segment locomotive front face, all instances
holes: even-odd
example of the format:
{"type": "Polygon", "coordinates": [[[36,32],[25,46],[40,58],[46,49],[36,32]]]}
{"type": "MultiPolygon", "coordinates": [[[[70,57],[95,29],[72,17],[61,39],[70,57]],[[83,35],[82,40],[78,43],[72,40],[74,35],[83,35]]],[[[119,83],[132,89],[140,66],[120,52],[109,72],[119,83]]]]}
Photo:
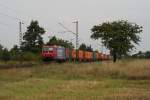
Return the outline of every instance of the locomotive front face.
{"type": "Polygon", "coordinates": [[[55,57],[55,48],[54,47],[46,46],[44,48],[43,46],[42,52],[42,56],[46,58],[54,59],[55,57]]]}

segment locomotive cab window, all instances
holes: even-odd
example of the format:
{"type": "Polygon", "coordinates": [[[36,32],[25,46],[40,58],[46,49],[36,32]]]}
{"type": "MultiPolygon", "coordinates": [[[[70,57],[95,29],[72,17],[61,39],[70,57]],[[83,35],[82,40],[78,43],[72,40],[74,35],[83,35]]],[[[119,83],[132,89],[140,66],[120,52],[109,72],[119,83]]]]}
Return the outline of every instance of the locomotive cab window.
{"type": "Polygon", "coordinates": [[[53,51],[53,48],[51,47],[45,47],[44,46],[43,51],[53,51]]]}

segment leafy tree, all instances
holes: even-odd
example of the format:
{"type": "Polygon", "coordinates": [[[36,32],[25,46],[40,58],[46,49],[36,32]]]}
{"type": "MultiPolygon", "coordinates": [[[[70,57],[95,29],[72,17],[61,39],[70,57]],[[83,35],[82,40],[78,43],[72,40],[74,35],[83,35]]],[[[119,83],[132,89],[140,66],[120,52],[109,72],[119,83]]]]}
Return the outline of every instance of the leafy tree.
{"type": "Polygon", "coordinates": [[[89,51],[93,51],[92,46],[91,48],[91,44],[90,46],[86,46],[83,42],[83,44],[81,44],[79,48],[80,50],[89,51]]]}
{"type": "Polygon", "coordinates": [[[10,59],[10,55],[9,51],[5,48],[2,53],[1,59],[5,61],[11,60],[10,59]]]}
{"type": "Polygon", "coordinates": [[[92,52],[93,50],[94,49],[90,46],[92,45],[86,47],[88,48],[85,50],[92,52]]]}
{"type": "Polygon", "coordinates": [[[150,56],[150,51],[146,51],[146,52],[139,51],[139,52],[131,56],[134,58],[148,58],[149,60],[150,56]]]}
{"type": "Polygon", "coordinates": [[[102,42],[106,47],[106,48],[110,49],[111,52],[114,58],[114,63],[116,60],[117,56],[120,56],[125,55],[131,51],[135,46],[135,44],[139,44],[140,40],[140,36],[139,35],[142,31],[142,27],[136,24],[128,22],[129,21],[120,20],[122,21],[106,22],[105,23],[98,25],[95,26],[91,29],[92,33],[91,38],[96,39],[97,39],[101,38],[102,42]]]}
{"type": "Polygon", "coordinates": [[[2,57],[3,47],[0,43],[0,60],[2,57]]]}
{"type": "Polygon", "coordinates": [[[54,36],[49,40],[50,41],[46,44],[49,45],[57,45],[61,46],[72,49],[73,48],[74,48],[73,44],[71,42],[61,39],[59,39],[54,36]]]}
{"type": "Polygon", "coordinates": [[[33,53],[40,51],[42,47],[43,43],[43,39],[42,36],[45,32],[44,28],[40,27],[38,21],[31,21],[30,25],[27,27],[27,31],[26,31],[24,36],[23,37],[24,42],[23,40],[22,45],[22,47],[21,45],[22,50],[31,52],[35,52],[33,53]]]}
{"type": "Polygon", "coordinates": [[[145,58],[150,58],[150,51],[146,51],[145,54],[145,58]]]}
{"type": "Polygon", "coordinates": [[[18,60],[22,58],[20,57],[19,57],[21,52],[20,51],[19,47],[17,45],[13,45],[15,46],[10,50],[11,60],[18,60]]]}
{"type": "Polygon", "coordinates": [[[15,46],[9,51],[15,52],[19,52],[19,47],[17,45],[13,45],[15,46]]]}
{"type": "Polygon", "coordinates": [[[80,45],[79,49],[82,50],[86,51],[87,48],[85,44],[84,43],[80,45]]]}
{"type": "Polygon", "coordinates": [[[52,38],[51,37],[47,43],[47,45],[57,45],[58,43],[58,41],[56,37],[54,35],[52,38]]]}
{"type": "Polygon", "coordinates": [[[3,49],[3,47],[0,43],[0,51],[4,50],[3,49]]]}

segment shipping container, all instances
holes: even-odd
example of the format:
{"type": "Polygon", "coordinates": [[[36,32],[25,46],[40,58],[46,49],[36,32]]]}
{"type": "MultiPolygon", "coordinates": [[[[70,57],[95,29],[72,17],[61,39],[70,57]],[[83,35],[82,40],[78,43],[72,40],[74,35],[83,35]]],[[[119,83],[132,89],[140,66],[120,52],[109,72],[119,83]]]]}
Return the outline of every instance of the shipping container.
{"type": "Polygon", "coordinates": [[[111,54],[110,56],[109,54],[109,60],[113,59],[112,58],[111,54]]]}
{"type": "Polygon", "coordinates": [[[84,51],[80,50],[78,50],[78,61],[82,61],[84,58],[84,51]]]}
{"type": "Polygon", "coordinates": [[[86,51],[84,51],[84,61],[87,61],[88,59],[88,52],[86,51]]]}
{"type": "Polygon", "coordinates": [[[66,61],[67,60],[69,60],[70,56],[70,51],[67,47],[65,50],[66,61]]]}
{"type": "Polygon", "coordinates": [[[65,48],[60,46],[56,47],[57,49],[57,53],[56,60],[66,60],[66,54],[65,56],[66,53],[65,48]]]}
{"type": "Polygon", "coordinates": [[[99,54],[100,53],[96,52],[96,61],[100,60],[99,54]]]}
{"type": "Polygon", "coordinates": [[[71,58],[72,60],[76,60],[76,50],[74,49],[72,50],[71,51],[71,58]]]}
{"type": "Polygon", "coordinates": [[[89,52],[89,61],[92,61],[93,56],[93,52],[89,52]]]}
{"type": "Polygon", "coordinates": [[[106,54],[103,54],[103,60],[106,60],[106,54]]]}
{"type": "Polygon", "coordinates": [[[101,60],[102,62],[103,58],[103,54],[101,53],[99,53],[99,60],[101,60]]]}
{"type": "Polygon", "coordinates": [[[93,59],[91,60],[96,61],[97,59],[97,55],[96,54],[98,53],[94,52],[93,53],[93,59]]]}
{"type": "Polygon", "coordinates": [[[107,55],[107,60],[110,60],[111,58],[111,57],[108,53],[107,55]]]}
{"type": "Polygon", "coordinates": [[[87,61],[91,61],[93,57],[93,53],[91,52],[85,51],[84,54],[84,60],[87,61]]]}

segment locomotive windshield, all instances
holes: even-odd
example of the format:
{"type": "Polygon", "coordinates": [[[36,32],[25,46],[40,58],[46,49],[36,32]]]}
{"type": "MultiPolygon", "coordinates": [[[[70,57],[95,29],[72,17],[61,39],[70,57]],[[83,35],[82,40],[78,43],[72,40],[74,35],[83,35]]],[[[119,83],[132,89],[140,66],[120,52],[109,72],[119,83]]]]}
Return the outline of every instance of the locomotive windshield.
{"type": "Polygon", "coordinates": [[[53,48],[51,47],[43,47],[43,51],[53,51],[53,48]]]}

